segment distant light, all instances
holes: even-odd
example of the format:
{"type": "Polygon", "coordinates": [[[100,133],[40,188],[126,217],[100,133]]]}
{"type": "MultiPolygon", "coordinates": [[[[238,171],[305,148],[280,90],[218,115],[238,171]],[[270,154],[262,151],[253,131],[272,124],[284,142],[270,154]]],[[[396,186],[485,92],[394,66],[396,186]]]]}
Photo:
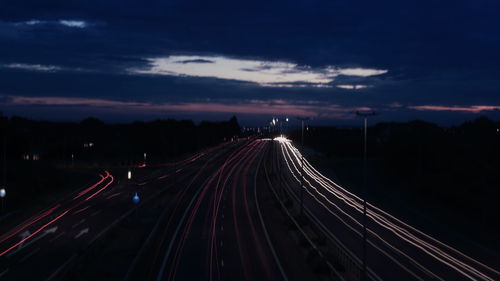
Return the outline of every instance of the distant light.
{"type": "Polygon", "coordinates": [[[6,195],[6,191],[3,187],[1,190],[0,188],[0,198],[4,198],[6,195]]]}
{"type": "Polygon", "coordinates": [[[129,170],[127,174],[127,178],[130,180],[132,178],[132,174],[130,170],[129,170]]]}
{"type": "Polygon", "coordinates": [[[84,148],[90,148],[94,146],[96,144],[92,142],[87,142],[89,143],[84,143],[84,148]]]}
{"type": "Polygon", "coordinates": [[[290,142],[292,141],[286,138],[287,137],[279,136],[281,137],[276,137],[273,139],[274,141],[283,142],[290,142]]]}
{"type": "Polygon", "coordinates": [[[286,118],[286,122],[290,121],[289,120],[289,118],[286,118]]]}

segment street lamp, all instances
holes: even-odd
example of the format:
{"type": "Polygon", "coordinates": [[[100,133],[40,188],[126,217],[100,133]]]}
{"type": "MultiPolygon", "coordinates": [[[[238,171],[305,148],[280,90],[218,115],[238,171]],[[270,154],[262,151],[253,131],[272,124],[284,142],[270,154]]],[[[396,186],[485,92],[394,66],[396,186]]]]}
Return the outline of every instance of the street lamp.
{"type": "MultiPolygon", "coordinates": [[[[301,190],[300,194],[301,200],[301,212],[300,210],[301,215],[303,215],[303,211],[304,191],[304,160],[303,153],[301,153],[301,190]]],[[[301,121],[301,131],[302,131],[301,135],[302,149],[304,149],[304,122],[310,120],[310,117],[297,117],[297,119],[301,121]]]]}
{"type": "Polygon", "coordinates": [[[357,111],[355,114],[364,118],[364,136],[363,149],[364,153],[363,164],[363,206],[363,245],[362,249],[363,249],[362,255],[363,265],[363,280],[366,281],[367,279],[366,250],[367,252],[367,230],[366,226],[367,222],[367,205],[366,201],[367,179],[367,126],[368,118],[377,114],[374,111],[364,112],[357,111]]]}

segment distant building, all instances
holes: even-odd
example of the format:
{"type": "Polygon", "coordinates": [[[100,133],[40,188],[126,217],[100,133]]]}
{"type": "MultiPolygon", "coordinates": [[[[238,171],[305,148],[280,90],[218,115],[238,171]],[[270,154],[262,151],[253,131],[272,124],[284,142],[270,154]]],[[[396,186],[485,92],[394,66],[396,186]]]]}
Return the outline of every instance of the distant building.
{"type": "Polygon", "coordinates": [[[23,160],[30,161],[36,161],[40,160],[40,155],[38,153],[34,153],[30,152],[31,153],[27,153],[23,154],[23,160]]]}

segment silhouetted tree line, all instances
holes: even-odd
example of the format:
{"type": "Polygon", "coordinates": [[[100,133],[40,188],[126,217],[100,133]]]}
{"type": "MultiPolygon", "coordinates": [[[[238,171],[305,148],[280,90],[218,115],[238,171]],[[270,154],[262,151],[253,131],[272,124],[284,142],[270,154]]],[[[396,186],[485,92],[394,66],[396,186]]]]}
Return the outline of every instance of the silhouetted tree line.
{"type": "Polygon", "coordinates": [[[197,125],[192,120],[157,120],[149,122],[136,122],[128,124],[107,124],[98,119],[88,118],[78,123],[74,122],[58,122],[36,121],[18,117],[8,118],[0,115],[0,125],[2,157],[0,163],[2,170],[2,185],[8,185],[10,199],[14,195],[30,195],[35,196],[45,190],[53,190],[68,185],[68,174],[72,172],[76,173],[90,167],[101,168],[112,166],[124,166],[142,164],[146,152],[148,163],[160,163],[222,142],[240,134],[240,127],[235,116],[224,122],[214,122],[204,121],[197,125]],[[2,158],[6,154],[5,162],[2,158]]]}
{"type": "MultiPolygon", "coordinates": [[[[441,127],[435,124],[422,121],[414,121],[407,123],[380,123],[368,128],[368,155],[371,172],[383,177],[393,188],[404,189],[432,204],[443,204],[451,208],[461,215],[473,218],[496,218],[500,212],[500,206],[497,202],[500,196],[500,122],[492,121],[484,116],[455,127],[441,127]]],[[[305,145],[322,152],[328,157],[340,159],[357,159],[360,164],[363,156],[363,129],[358,128],[312,127],[306,132],[305,145]]],[[[300,132],[294,132],[293,138],[300,142],[300,132]]]]}

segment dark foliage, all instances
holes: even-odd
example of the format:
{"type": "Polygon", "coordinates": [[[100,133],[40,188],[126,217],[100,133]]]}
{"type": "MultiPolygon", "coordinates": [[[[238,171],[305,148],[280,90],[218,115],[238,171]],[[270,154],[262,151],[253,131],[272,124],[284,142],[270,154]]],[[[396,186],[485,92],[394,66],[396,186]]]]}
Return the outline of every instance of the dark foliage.
{"type": "Polygon", "coordinates": [[[172,159],[222,142],[240,134],[240,128],[236,117],[232,117],[229,121],[219,122],[211,122],[205,121],[198,125],[194,124],[191,120],[158,120],[150,122],[135,122],[131,124],[106,124],[100,120],[93,118],[89,118],[77,123],[69,123],[36,121],[18,117],[7,118],[0,116],[0,147],[2,156],[0,163],[2,174],[2,186],[8,186],[10,200],[24,196],[36,197],[44,191],[53,191],[67,186],[72,173],[79,173],[86,169],[103,169],[109,167],[123,167],[142,164],[146,152],[148,164],[167,162],[172,159]]]}
{"type": "MultiPolygon", "coordinates": [[[[471,219],[484,218],[494,219],[500,212],[500,205],[495,202],[500,195],[500,123],[481,117],[456,127],[444,128],[431,123],[420,121],[414,121],[407,123],[381,123],[368,128],[368,158],[370,170],[399,192],[407,193],[420,198],[420,201],[430,205],[441,205],[460,215],[471,219]]],[[[341,163],[347,159],[361,163],[363,155],[363,130],[359,128],[312,127],[306,132],[305,145],[322,152],[329,158],[336,159],[341,163]]],[[[294,132],[292,137],[300,142],[300,132],[294,132]]]]}

